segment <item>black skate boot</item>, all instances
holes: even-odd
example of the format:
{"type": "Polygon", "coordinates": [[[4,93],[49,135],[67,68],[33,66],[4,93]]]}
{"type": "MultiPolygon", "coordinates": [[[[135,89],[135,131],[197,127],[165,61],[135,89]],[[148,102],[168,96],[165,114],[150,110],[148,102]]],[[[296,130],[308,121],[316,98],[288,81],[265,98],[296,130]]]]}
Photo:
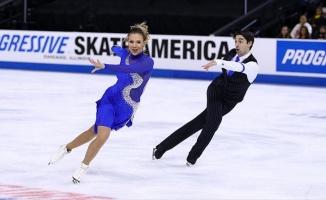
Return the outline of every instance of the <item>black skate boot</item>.
{"type": "Polygon", "coordinates": [[[187,157],[187,161],[186,165],[189,166],[191,166],[195,164],[198,158],[198,157],[193,154],[194,153],[189,153],[187,157]]]}
{"type": "Polygon", "coordinates": [[[156,148],[153,148],[152,158],[153,160],[158,159],[160,159],[166,151],[161,145],[157,145],[156,148]]]}

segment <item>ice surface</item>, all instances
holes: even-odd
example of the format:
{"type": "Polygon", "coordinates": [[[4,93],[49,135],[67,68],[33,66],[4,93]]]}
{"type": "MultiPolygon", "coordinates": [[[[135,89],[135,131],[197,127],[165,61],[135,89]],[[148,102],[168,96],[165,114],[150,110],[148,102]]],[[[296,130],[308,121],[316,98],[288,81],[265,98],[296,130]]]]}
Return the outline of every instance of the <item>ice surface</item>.
{"type": "Polygon", "coordinates": [[[198,114],[205,106],[206,88],[211,81],[152,78],[149,82],[134,120],[134,125],[112,133],[109,139],[92,163],[81,184],[75,185],[70,179],[83,158],[87,145],[75,149],[57,164],[48,166],[49,159],[59,146],[68,142],[93,124],[95,115],[95,101],[99,99],[107,87],[115,83],[115,76],[107,75],[8,70],[0,70],[0,191],[0,199],[79,199],[264,199],[326,199],[326,88],[271,85],[254,83],[249,89],[244,101],[226,116],[210,144],[194,166],[186,167],[186,158],[199,133],[197,133],[167,153],[159,160],[151,160],[152,148],[175,130],[198,114]]]}

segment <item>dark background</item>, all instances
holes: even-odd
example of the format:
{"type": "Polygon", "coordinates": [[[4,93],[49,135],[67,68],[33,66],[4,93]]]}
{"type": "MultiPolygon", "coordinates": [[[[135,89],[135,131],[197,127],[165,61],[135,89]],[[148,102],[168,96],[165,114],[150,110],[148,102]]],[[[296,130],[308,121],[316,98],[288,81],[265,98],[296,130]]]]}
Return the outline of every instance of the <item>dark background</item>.
{"type": "Polygon", "coordinates": [[[228,36],[235,30],[247,27],[255,33],[256,37],[275,37],[279,32],[281,26],[285,24],[292,28],[298,22],[300,14],[313,12],[316,3],[323,3],[323,1],[291,0],[248,0],[245,7],[245,0],[143,0],[42,0],[28,0],[26,9],[28,14],[24,15],[24,0],[0,0],[0,29],[62,31],[104,32],[117,33],[124,33],[128,32],[130,25],[144,21],[148,22],[150,34],[196,35],[207,35],[228,36]]]}

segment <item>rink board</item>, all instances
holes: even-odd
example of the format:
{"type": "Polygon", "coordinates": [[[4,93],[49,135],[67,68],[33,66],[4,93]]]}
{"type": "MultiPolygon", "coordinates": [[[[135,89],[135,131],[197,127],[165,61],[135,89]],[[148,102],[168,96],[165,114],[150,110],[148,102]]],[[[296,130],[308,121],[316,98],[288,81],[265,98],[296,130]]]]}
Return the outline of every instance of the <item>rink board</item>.
{"type": "MultiPolygon", "coordinates": [[[[110,50],[113,45],[126,45],[123,41],[125,34],[62,32],[25,31],[0,30],[0,68],[28,70],[54,71],[84,73],[90,73],[92,66],[88,63],[90,58],[102,60],[102,62],[116,64],[119,62],[119,58],[113,54],[110,50]]],[[[260,68],[256,82],[265,83],[322,86],[326,86],[326,41],[316,40],[288,40],[256,38],[254,44],[252,52],[258,61],[260,68]]],[[[155,60],[153,76],[157,77],[195,79],[211,80],[221,73],[221,69],[217,67],[211,68],[209,72],[206,72],[200,67],[212,59],[223,58],[228,51],[234,47],[234,40],[230,37],[192,36],[151,35],[151,39],[146,48],[147,52],[155,60]]],[[[113,74],[112,72],[101,70],[98,74],[113,74]]]]}

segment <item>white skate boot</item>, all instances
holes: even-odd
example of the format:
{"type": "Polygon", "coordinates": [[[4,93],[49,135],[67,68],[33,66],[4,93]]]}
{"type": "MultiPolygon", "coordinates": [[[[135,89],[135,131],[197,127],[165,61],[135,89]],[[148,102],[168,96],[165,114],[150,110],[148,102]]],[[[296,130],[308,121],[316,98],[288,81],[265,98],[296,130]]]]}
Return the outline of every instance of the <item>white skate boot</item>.
{"type": "Polygon", "coordinates": [[[81,163],[80,167],[79,167],[76,169],[72,178],[74,180],[72,180],[74,184],[80,183],[80,182],[83,177],[83,176],[87,171],[89,167],[89,166],[83,163],[81,163]]]}
{"type": "Polygon", "coordinates": [[[48,164],[48,165],[57,163],[58,162],[67,154],[71,152],[72,151],[68,151],[66,145],[61,145],[63,146],[60,146],[59,150],[54,154],[53,155],[50,160],[48,164]]]}

